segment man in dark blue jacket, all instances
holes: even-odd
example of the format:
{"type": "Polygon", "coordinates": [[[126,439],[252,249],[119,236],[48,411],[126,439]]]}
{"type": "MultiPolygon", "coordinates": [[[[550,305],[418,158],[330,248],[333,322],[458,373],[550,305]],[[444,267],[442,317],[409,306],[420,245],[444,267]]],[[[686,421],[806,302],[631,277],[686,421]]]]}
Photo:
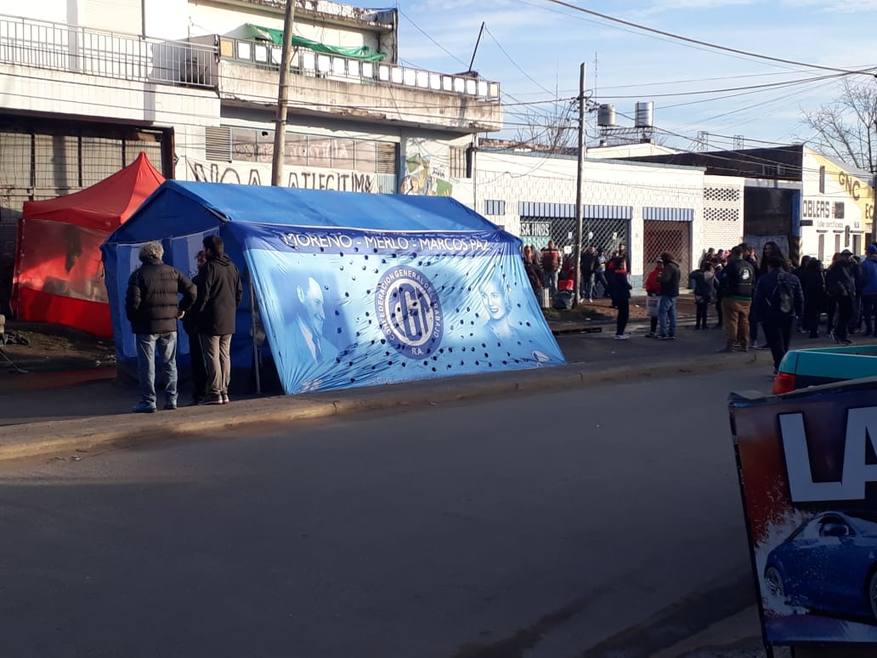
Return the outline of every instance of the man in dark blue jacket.
{"type": "Polygon", "coordinates": [[[768,270],[758,281],[754,294],[753,305],[764,330],[768,345],[772,352],[774,364],[774,373],[778,371],[780,363],[788,350],[795,317],[803,317],[804,298],[800,282],[796,276],[784,271],[785,262],[781,255],[768,255],[766,259],[768,270]]]}

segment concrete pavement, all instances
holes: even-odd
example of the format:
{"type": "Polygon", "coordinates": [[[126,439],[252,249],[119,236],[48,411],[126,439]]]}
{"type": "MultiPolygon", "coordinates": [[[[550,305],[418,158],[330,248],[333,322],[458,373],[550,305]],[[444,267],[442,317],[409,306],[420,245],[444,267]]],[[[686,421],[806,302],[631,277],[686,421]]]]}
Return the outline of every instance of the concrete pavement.
{"type": "Polygon", "coordinates": [[[471,404],[445,403],[403,413],[375,414],[301,423],[260,433],[217,431],[216,441],[177,441],[150,448],[0,466],[0,536],[15,539],[0,543],[0,656],[97,656],[377,658],[571,658],[588,654],[628,658],[650,655],[752,604],[749,566],[725,401],[731,389],[767,388],[770,379],[761,372],[721,369],[710,374],[620,383],[471,404]],[[661,636],[647,625],[681,602],[689,607],[681,617],[698,621],[661,636]],[[611,653],[584,654],[611,640],[611,653]]]}

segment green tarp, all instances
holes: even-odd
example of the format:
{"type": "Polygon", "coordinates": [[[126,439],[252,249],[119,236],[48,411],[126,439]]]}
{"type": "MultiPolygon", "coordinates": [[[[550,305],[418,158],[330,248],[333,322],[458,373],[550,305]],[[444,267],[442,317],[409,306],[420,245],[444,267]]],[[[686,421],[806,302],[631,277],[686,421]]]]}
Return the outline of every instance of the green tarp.
{"type": "MultiPolygon", "coordinates": [[[[366,46],[358,47],[350,47],[332,46],[293,35],[292,42],[294,46],[307,48],[317,52],[347,57],[372,62],[382,61],[386,56],[366,46]]],[[[235,31],[233,35],[239,38],[258,39],[268,40],[279,46],[283,44],[283,30],[259,26],[252,24],[246,24],[241,28],[235,31]]]]}

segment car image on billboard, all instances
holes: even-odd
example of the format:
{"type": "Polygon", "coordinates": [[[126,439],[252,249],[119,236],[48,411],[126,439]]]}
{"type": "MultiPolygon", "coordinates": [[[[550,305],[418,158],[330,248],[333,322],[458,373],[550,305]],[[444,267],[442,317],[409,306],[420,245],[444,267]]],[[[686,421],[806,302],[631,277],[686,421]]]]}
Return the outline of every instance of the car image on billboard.
{"type": "Polygon", "coordinates": [[[869,512],[841,512],[829,511],[818,515],[800,525],[791,536],[769,553],[763,576],[767,590],[788,605],[797,608],[805,608],[812,614],[823,614],[877,624],[877,514],[869,512]]]}

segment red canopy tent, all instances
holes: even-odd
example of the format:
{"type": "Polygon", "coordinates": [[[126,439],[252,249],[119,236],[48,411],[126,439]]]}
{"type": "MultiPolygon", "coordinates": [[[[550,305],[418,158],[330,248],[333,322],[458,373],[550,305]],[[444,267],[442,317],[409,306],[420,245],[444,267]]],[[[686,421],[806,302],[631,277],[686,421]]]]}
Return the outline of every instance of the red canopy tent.
{"type": "Polygon", "coordinates": [[[110,314],[103,277],[100,247],[108,235],[131,216],[141,204],[165,179],[151,164],[145,154],[141,153],[134,162],[111,176],[79,192],[47,200],[25,202],[18,228],[18,239],[13,280],[13,307],[19,319],[27,321],[49,322],[69,326],[107,339],[112,336],[110,314]]]}

